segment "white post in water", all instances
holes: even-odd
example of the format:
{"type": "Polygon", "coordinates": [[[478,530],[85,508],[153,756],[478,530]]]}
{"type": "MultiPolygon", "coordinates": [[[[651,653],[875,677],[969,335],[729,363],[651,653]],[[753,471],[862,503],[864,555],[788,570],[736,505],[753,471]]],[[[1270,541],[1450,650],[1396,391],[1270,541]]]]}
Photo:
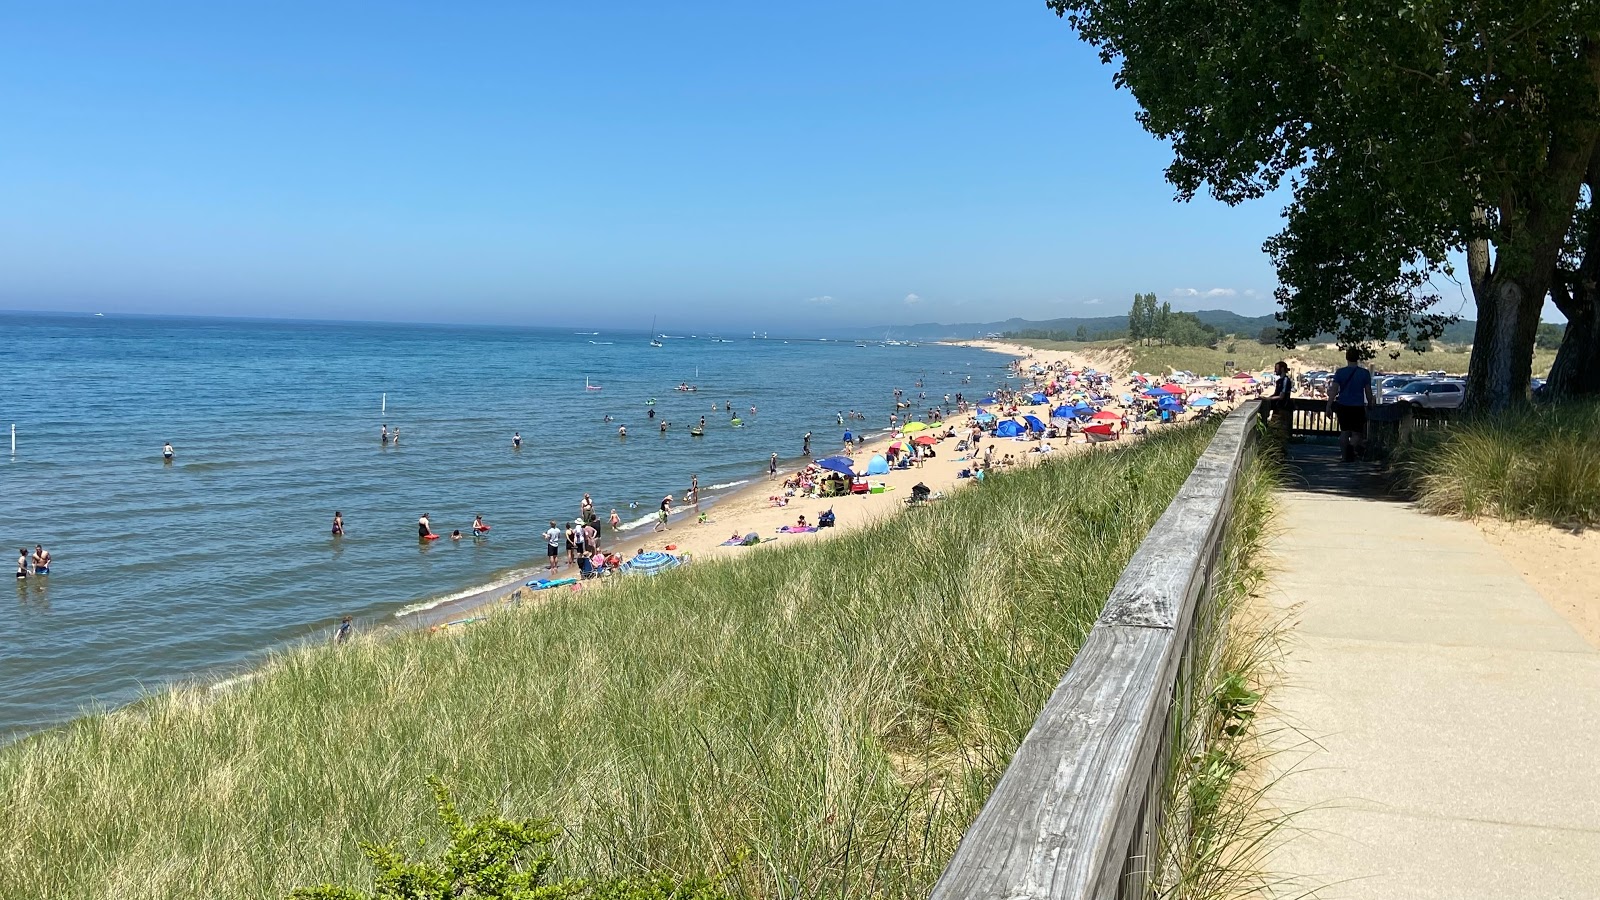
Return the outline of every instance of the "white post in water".
{"type": "Polygon", "coordinates": [[[386,391],[382,396],[380,412],[382,413],[386,413],[386,391]]]}
{"type": "Polygon", "coordinates": [[[16,427],[14,423],[11,424],[11,455],[15,457],[16,449],[16,427]]]}

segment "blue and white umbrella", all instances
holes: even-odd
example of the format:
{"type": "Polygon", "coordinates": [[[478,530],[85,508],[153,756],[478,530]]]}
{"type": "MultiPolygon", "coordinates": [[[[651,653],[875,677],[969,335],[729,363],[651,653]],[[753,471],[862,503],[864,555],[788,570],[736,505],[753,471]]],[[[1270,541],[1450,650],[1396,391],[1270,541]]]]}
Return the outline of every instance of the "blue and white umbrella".
{"type": "Polygon", "coordinates": [[[1190,402],[1189,406],[1196,407],[1208,407],[1214,405],[1215,401],[1210,398],[1200,398],[1190,402]]]}
{"type": "Polygon", "coordinates": [[[655,576],[682,564],[682,559],[672,554],[655,551],[646,551],[635,556],[623,564],[622,568],[629,573],[650,576],[655,576]]]}

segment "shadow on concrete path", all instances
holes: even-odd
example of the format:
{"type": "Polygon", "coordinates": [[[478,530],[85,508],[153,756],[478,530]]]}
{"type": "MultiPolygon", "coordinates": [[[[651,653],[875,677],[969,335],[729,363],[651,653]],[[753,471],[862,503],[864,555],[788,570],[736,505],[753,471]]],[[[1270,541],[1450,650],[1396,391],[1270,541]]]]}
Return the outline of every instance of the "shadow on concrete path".
{"type": "Polygon", "coordinates": [[[1285,489],[1347,497],[1397,502],[1407,500],[1395,488],[1391,478],[1385,475],[1377,463],[1362,461],[1346,463],[1341,460],[1340,449],[1336,441],[1296,439],[1287,446],[1285,489]]]}

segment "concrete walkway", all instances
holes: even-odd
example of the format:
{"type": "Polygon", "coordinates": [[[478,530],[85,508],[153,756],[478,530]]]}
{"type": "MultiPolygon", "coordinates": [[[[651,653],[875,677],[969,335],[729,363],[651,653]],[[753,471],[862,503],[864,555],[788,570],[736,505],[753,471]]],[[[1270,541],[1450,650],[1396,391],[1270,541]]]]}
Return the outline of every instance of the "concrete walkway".
{"type": "Polygon", "coordinates": [[[1522,898],[1584,900],[1600,899],[1600,655],[1569,627],[1469,523],[1428,516],[1382,494],[1378,480],[1362,466],[1343,467],[1329,447],[1296,444],[1291,485],[1280,497],[1280,534],[1272,545],[1270,600],[1299,612],[1289,640],[1285,676],[1263,725],[1273,745],[1286,748],[1273,763],[1297,770],[1274,786],[1269,799],[1280,810],[1301,810],[1265,867],[1328,900],[1351,898],[1522,898]]]}

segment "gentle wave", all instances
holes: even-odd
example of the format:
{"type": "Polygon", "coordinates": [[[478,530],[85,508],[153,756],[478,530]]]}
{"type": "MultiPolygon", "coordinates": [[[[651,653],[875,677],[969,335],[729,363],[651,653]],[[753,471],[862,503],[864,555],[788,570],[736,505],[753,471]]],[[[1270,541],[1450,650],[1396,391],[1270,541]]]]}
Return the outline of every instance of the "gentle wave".
{"type": "Polygon", "coordinates": [[[498,588],[510,587],[521,582],[542,571],[542,567],[530,567],[517,570],[501,578],[436,597],[429,598],[406,605],[397,610],[393,615],[397,619],[428,611],[449,603],[461,601],[498,588]]]}
{"type": "Polygon", "coordinates": [[[735,481],[710,485],[707,490],[721,490],[740,486],[751,483],[752,479],[744,479],[735,481]]]}

